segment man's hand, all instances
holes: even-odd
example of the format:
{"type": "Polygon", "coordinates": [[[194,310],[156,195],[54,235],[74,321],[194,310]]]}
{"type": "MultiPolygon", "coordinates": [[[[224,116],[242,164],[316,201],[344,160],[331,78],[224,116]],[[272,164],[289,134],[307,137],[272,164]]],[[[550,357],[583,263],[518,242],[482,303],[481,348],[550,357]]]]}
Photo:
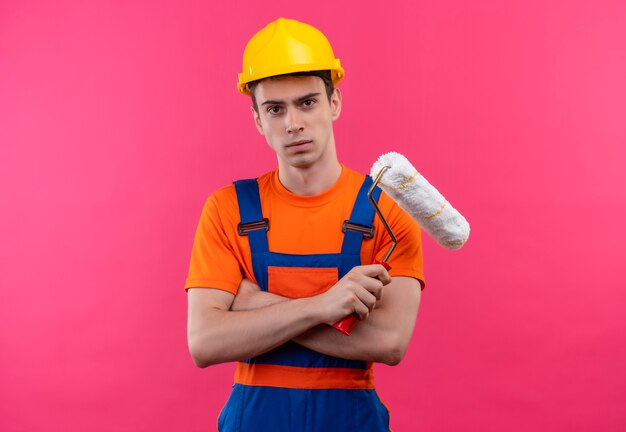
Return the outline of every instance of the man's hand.
{"type": "Polygon", "coordinates": [[[381,300],[383,287],[391,282],[391,278],[385,268],[379,264],[356,266],[326,292],[317,296],[318,304],[322,309],[325,324],[332,324],[355,312],[361,320],[365,320],[376,306],[377,302],[381,300]]]}
{"type": "Polygon", "coordinates": [[[367,319],[361,322],[353,331],[348,338],[332,327],[325,325],[317,326],[292,340],[312,350],[329,355],[348,359],[381,362],[390,365],[398,364],[404,356],[413,332],[421,297],[421,290],[418,280],[408,277],[396,276],[393,281],[384,287],[384,297],[376,301],[376,309],[372,310],[367,319]]]}
{"type": "Polygon", "coordinates": [[[188,331],[189,347],[192,357],[198,366],[203,367],[213,364],[254,357],[292,340],[310,349],[326,354],[344,358],[397,364],[403,356],[412,332],[419,304],[420,293],[418,280],[399,276],[393,281],[383,266],[378,264],[355,267],[325,293],[310,298],[290,299],[261,291],[249,279],[242,282],[240,307],[253,309],[233,311],[234,295],[218,289],[194,288],[188,291],[188,331]],[[322,323],[331,324],[355,312],[366,320],[356,328],[349,338],[322,323]],[[390,284],[387,294],[382,298],[383,286],[390,284]]]}
{"type": "MultiPolygon", "coordinates": [[[[332,324],[355,312],[361,320],[366,319],[371,311],[376,307],[376,303],[382,299],[382,287],[391,282],[391,278],[383,266],[376,264],[355,267],[325,293],[316,296],[316,303],[323,315],[325,323],[332,324]]],[[[267,292],[261,291],[259,286],[245,277],[241,283],[237,294],[230,309],[232,311],[240,311],[257,309],[290,300],[291,299],[267,292]]],[[[295,279],[294,284],[299,283],[295,279]]]]}

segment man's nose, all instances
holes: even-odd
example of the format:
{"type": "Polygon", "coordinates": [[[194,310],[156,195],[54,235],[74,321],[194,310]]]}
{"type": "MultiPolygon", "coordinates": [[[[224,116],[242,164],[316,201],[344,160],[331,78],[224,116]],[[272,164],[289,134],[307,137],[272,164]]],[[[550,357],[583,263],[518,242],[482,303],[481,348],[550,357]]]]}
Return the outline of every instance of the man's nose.
{"type": "Polygon", "coordinates": [[[290,134],[303,131],[303,127],[302,120],[297,110],[288,110],[286,117],[286,131],[290,134]]]}

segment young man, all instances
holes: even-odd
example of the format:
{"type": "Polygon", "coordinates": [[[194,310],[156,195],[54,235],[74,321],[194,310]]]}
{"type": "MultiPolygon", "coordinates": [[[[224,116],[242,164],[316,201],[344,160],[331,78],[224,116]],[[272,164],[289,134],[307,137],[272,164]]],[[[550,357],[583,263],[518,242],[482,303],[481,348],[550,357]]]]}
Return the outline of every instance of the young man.
{"type": "Polygon", "coordinates": [[[392,242],[365,195],[372,180],[338,163],[332,124],[341,115],[341,92],[333,86],[343,77],[343,71],[323,33],[306,24],[281,18],[265,27],[250,40],[244,54],[244,71],[239,77],[239,90],[252,97],[254,122],[277,156],[278,169],[254,180],[238,181],[208,197],[197,229],[186,288],[188,292],[188,337],[191,356],[199,368],[222,362],[238,361],[233,391],[217,422],[219,431],[342,431],[389,431],[389,417],[374,388],[372,362],[394,365],[401,361],[412,334],[423,286],[421,238],[419,226],[378,188],[374,196],[398,239],[398,246],[389,260],[391,271],[372,261],[383,256],[392,242]],[[330,325],[356,312],[360,320],[350,336],[343,335],[330,325]]]}

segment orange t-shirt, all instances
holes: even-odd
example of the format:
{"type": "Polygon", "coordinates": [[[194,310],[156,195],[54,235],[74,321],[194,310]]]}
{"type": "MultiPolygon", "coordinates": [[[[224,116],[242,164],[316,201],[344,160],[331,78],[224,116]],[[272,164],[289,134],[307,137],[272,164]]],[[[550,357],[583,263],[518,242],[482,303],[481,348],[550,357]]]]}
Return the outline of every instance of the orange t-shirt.
{"type": "MultiPolygon", "coordinates": [[[[301,196],[291,193],[280,183],[277,170],[267,173],[258,179],[263,216],[269,219],[270,227],[267,233],[270,252],[301,255],[313,254],[340,253],[343,240],[342,224],[350,215],[364,176],[342,165],[342,172],[337,182],[325,192],[312,196],[301,196]]],[[[230,185],[219,190],[209,197],[205,203],[195,235],[188,278],[184,289],[196,287],[213,288],[236,294],[243,277],[255,281],[248,237],[238,235],[238,225],[240,221],[239,209],[234,185],[230,185]]],[[[425,285],[424,280],[421,235],[420,226],[382,191],[378,204],[398,240],[397,246],[388,261],[392,268],[390,276],[408,276],[419,280],[423,289],[425,285]]],[[[391,239],[379,218],[374,216],[375,235],[370,239],[363,238],[360,255],[362,264],[370,264],[374,257],[382,259],[391,246],[391,239]]]]}

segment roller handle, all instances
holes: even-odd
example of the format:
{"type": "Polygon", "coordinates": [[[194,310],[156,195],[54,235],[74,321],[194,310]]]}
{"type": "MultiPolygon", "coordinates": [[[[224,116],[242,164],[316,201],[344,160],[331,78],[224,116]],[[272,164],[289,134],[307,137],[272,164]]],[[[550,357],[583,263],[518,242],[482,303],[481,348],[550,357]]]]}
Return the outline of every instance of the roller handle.
{"type": "MultiPolygon", "coordinates": [[[[334,324],[333,325],[334,328],[342,333],[347,336],[349,336],[354,328],[355,328],[359,320],[359,318],[357,314],[354,313],[350,315],[334,324]]],[[[391,266],[386,262],[374,258],[372,264],[379,264],[383,266],[387,271],[391,270],[391,266]]]]}

